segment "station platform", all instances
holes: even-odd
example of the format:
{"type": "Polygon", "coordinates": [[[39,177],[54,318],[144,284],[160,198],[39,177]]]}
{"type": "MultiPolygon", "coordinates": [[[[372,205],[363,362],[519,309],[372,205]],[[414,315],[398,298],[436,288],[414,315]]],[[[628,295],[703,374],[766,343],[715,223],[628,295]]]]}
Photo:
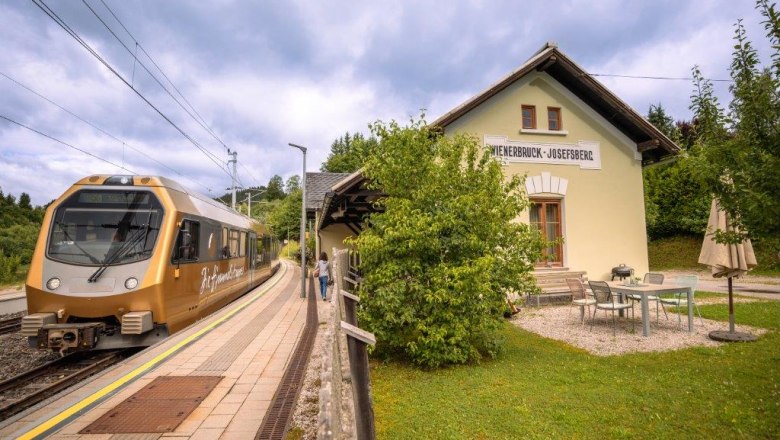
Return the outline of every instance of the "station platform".
{"type": "Polygon", "coordinates": [[[17,313],[26,310],[27,306],[26,299],[26,295],[23,287],[18,289],[11,289],[0,291],[0,315],[17,313]]]}
{"type": "Polygon", "coordinates": [[[259,430],[305,326],[308,300],[300,297],[300,269],[283,260],[276,274],[262,285],[220,311],[111,368],[83,384],[6,421],[0,428],[0,438],[113,439],[254,439],[259,430]]]}

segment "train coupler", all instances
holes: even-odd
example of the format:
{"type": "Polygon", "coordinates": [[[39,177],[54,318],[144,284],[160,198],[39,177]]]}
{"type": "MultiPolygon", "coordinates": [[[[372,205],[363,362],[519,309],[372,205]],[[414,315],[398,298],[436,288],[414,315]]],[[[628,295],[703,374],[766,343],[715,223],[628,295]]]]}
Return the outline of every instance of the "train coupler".
{"type": "Polygon", "coordinates": [[[42,326],[38,331],[37,341],[39,350],[48,348],[58,352],[63,356],[69,351],[77,351],[93,349],[97,344],[101,333],[105,327],[104,323],[96,322],[91,323],[49,324],[42,326]]]}

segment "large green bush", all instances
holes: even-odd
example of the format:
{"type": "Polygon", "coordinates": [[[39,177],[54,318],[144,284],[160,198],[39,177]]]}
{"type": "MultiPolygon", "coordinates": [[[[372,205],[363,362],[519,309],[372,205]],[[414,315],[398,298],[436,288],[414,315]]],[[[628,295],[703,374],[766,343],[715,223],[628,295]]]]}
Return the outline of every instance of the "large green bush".
{"type": "Polygon", "coordinates": [[[21,262],[21,258],[17,255],[13,256],[5,256],[4,252],[0,248],[0,283],[10,282],[15,280],[17,271],[19,267],[21,262]]]}
{"type": "Polygon", "coordinates": [[[507,293],[535,291],[536,287],[530,273],[541,252],[541,244],[536,230],[513,220],[529,205],[518,177],[506,179],[498,162],[471,136],[444,137],[428,128],[423,121],[412,121],[409,127],[401,127],[396,122],[372,124],[372,132],[379,141],[374,154],[368,158],[363,171],[371,186],[388,195],[377,204],[385,211],[371,216],[367,227],[354,242],[361,255],[361,267],[364,277],[360,292],[361,302],[360,324],[376,334],[378,353],[400,355],[418,365],[431,367],[479,360],[484,354],[493,355],[498,347],[496,331],[504,313],[507,293]]]}
{"type": "Polygon", "coordinates": [[[679,235],[703,235],[709,214],[711,197],[707,190],[695,176],[693,161],[687,157],[687,153],[683,153],[682,157],[671,163],[655,165],[645,169],[643,173],[645,184],[645,198],[647,231],[650,238],[655,239],[679,235]]]}

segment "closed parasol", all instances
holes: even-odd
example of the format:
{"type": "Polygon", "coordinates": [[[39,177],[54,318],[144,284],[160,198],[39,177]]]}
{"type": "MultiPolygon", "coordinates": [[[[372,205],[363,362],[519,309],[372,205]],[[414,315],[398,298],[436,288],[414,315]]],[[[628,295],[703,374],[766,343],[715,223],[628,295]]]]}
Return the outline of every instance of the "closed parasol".
{"type": "Polygon", "coordinates": [[[714,331],[709,334],[712,339],[727,341],[747,341],[756,340],[754,335],[735,331],[735,326],[733,300],[733,284],[732,279],[743,275],[758,264],[757,263],[750,239],[737,244],[717,243],[714,238],[716,231],[734,231],[734,227],[730,223],[726,212],[720,209],[716,200],[713,200],[704,241],[698,262],[710,266],[712,270],[712,275],[717,278],[728,278],[729,318],[729,331],[714,331]]]}

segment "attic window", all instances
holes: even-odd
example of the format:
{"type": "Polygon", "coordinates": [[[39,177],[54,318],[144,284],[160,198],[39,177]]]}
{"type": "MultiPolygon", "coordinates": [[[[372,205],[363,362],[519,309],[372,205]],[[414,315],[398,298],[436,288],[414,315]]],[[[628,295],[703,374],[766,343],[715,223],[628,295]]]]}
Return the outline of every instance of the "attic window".
{"type": "Polygon", "coordinates": [[[536,117],[535,106],[522,105],[522,129],[536,129],[536,117]]]}
{"type": "Polygon", "coordinates": [[[548,119],[548,129],[552,131],[558,131],[562,129],[561,118],[561,109],[556,107],[547,107],[548,119]]]}

